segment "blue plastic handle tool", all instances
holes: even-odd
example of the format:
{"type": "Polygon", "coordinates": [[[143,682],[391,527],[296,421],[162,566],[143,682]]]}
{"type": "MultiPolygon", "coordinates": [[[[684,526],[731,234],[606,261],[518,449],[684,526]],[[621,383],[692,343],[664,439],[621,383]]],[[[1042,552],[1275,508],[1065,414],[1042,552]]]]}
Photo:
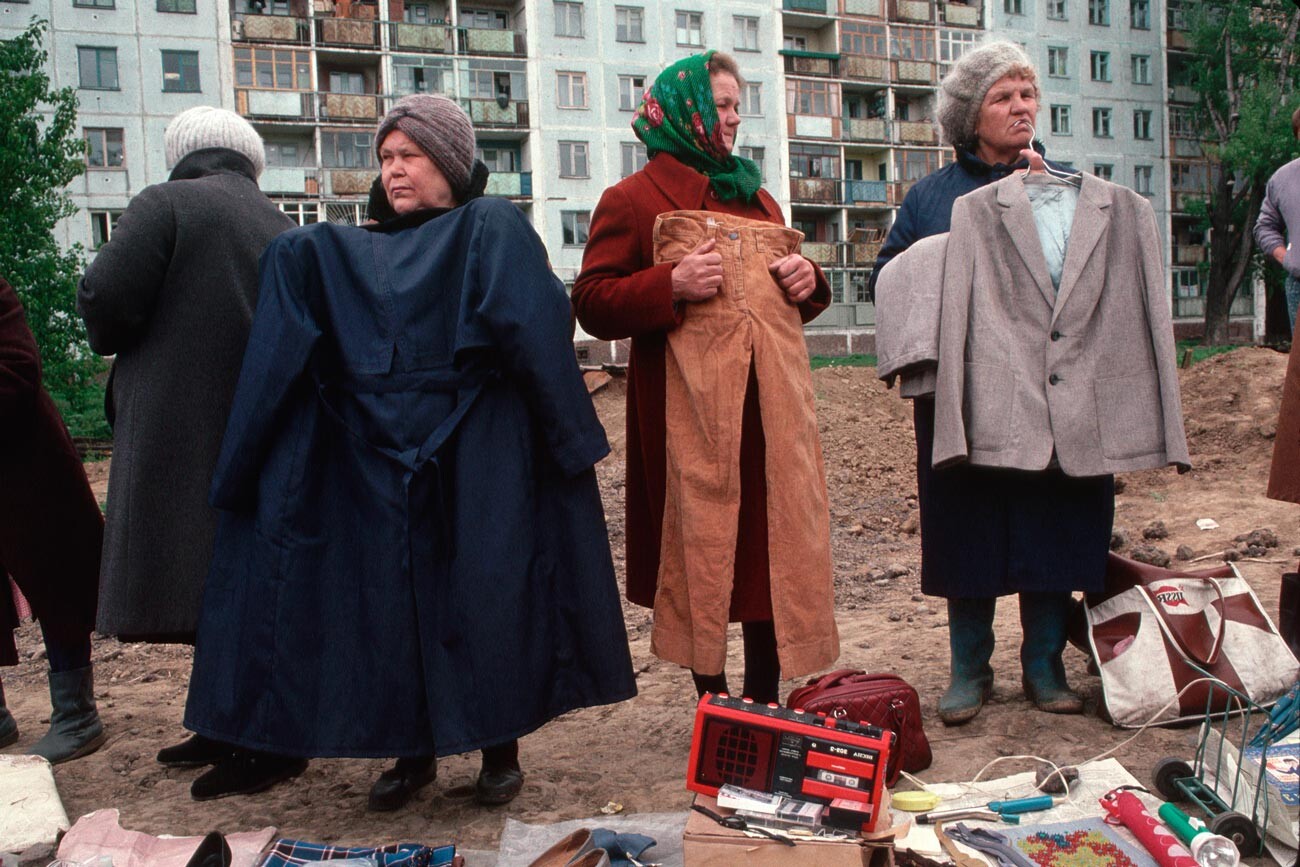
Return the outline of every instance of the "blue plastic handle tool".
{"type": "Polygon", "coordinates": [[[993,801],[988,804],[988,808],[1002,814],[1014,814],[1051,809],[1055,803],[1053,796],[1035,796],[1005,801],[993,801]]]}

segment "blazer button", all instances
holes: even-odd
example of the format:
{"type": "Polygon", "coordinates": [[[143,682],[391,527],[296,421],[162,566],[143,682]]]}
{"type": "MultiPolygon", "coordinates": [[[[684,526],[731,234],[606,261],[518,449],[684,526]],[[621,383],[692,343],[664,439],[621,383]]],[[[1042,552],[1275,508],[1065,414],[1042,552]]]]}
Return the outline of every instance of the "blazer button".
{"type": "Polygon", "coordinates": [[[1058,341],[1061,337],[1060,331],[1053,331],[1050,335],[1051,341],[1058,341]]]}
{"type": "Polygon", "coordinates": [[[1055,374],[1050,375],[1048,380],[1049,384],[1054,385],[1058,384],[1060,381],[1060,377],[1055,374]]]}

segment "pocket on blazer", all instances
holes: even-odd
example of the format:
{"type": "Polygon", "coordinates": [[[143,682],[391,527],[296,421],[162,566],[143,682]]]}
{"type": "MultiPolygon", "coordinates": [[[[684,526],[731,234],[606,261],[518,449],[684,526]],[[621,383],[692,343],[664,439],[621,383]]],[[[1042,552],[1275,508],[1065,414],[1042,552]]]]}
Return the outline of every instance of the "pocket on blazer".
{"type": "Polygon", "coordinates": [[[997,452],[1007,446],[1011,427],[1012,403],[1015,383],[1012,371],[1007,367],[977,362],[965,362],[966,387],[964,397],[963,415],[966,420],[968,440],[971,448],[997,452]]]}
{"type": "Polygon", "coordinates": [[[1138,373],[1098,379],[1094,386],[1094,392],[1102,453],[1106,458],[1115,459],[1133,458],[1163,450],[1164,440],[1160,413],[1161,401],[1157,370],[1149,369],[1138,373]]]}

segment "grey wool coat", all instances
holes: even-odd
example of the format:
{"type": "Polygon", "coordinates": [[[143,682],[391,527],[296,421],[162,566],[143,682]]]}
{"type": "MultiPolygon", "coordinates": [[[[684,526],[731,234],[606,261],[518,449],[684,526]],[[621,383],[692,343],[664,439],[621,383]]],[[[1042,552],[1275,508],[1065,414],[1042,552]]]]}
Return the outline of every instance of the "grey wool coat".
{"type": "Polygon", "coordinates": [[[251,161],[233,151],[216,148],[192,152],[176,166],[167,182],[151,186],[136,195],[79,283],[78,306],[95,352],[115,356],[106,408],[115,438],[110,470],[97,628],[101,633],[137,639],[193,641],[218,515],[208,504],[210,482],[227,421],[257,299],[259,256],[272,238],[295,225],[258,189],[251,161]]]}
{"type": "Polygon", "coordinates": [[[1054,456],[1065,474],[1079,478],[1173,465],[1190,467],[1181,408],[1167,283],[1154,213],[1145,198],[1123,187],[1084,173],[1058,290],[1054,289],[1023,180],[1017,174],[960,197],[954,205],[944,268],[937,377],[933,467],[969,460],[975,465],[1034,470],[1048,468],[1054,456]]]}

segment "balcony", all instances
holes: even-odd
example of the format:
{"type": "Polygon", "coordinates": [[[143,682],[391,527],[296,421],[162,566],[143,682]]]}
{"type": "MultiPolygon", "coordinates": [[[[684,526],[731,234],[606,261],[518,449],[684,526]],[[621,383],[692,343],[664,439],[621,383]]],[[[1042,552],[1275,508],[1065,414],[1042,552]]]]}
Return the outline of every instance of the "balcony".
{"type": "MultiPolygon", "coordinates": [[[[843,203],[854,205],[879,205],[883,206],[889,204],[889,184],[885,181],[859,180],[849,179],[844,181],[843,203]]],[[[874,254],[870,261],[874,261],[874,254]]]]}
{"type": "Polygon", "coordinates": [[[472,98],[459,100],[476,127],[481,128],[527,129],[529,125],[529,105],[527,101],[515,101],[491,99],[472,98]]]}
{"type": "Polygon", "coordinates": [[[787,133],[794,138],[837,139],[841,138],[841,119],[836,117],[796,114],[787,114],[787,133]]]}
{"type": "Polygon", "coordinates": [[[804,257],[824,267],[836,268],[873,266],[883,242],[883,229],[868,233],[874,238],[870,241],[842,242],[812,242],[806,241],[801,245],[800,252],[804,257]]]}
{"type": "Polygon", "coordinates": [[[782,50],[786,74],[805,76],[836,77],[839,55],[829,53],[802,51],[782,50]]]}
{"type": "Polygon", "coordinates": [[[317,116],[319,120],[333,122],[373,122],[384,116],[387,110],[388,97],[377,94],[356,94],[325,92],[316,93],[317,101],[317,116]]]}
{"type": "Polygon", "coordinates": [[[531,172],[494,172],[489,175],[485,192],[486,195],[510,198],[532,198],[532,191],[531,172]]]}
{"type": "Polygon", "coordinates": [[[793,203],[808,204],[834,205],[840,203],[841,187],[841,180],[837,178],[791,178],[791,199],[793,203]]]}
{"type": "Polygon", "coordinates": [[[889,63],[884,57],[845,54],[840,57],[840,69],[844,78],[882,83],[887,83],[889,79],[889,63]]]}
{"type": "MultiPolygon", "coordinates": [[[[1173,288],[1173,318],[1178,319],[1190,318],[1203,319],[1205,314],[1205,279],[1196,269],[1174,268],[1171,273],[1171,280],[1173,288]]],[[[1252,316],[1254,300],[1250,290],[1249,281],[1245,281],[1230,305],[1229,316],[1234,317],[1252,316]]]]}
{"type": "Polygon", "coordinates": [[[1172,249],[1173,255],[1173,265],[1178,266],[1194,266],[1202,264],[1208,260],[1208,251],[1203,245],[1174,245],[1172,249]]]}
{"type": "Polygon", "coordinates": [[[247,88],[235,88],[236,112],[247,119],[267,121],[300,121],[309,122],[314,119],[314,107],[313,94],[309,92],[293,91],[263,90],[247,88]]]}
{"type": "Polygon", "coordinates": [[[454,29],[447,25],[433,25],[390,22],[388,35],[391,47],[395,50],[432,53],[451,53],[455,46],[454,29]]]}
{"type": "Polygon", "coordinates": [[[809,260],[821,266],[840,265],[838,244],[831,242],[812,242],[804,241],[800,248],[800,254],[809,260]]]}
{"type": "Polygon", "coordinates": [[[891,62],[892,68],[892,80],[898,84],[908,84],[933,85],[937,83],[937,65],[934,61],[895,60],[891,62]]]}
{"type": "Polygon", "coordinates": [[[259,178],[259,185],[263,191],[271,195],[284,194],[294,194],[315,196],[319,194],[319,183],[316,168],[268,166],[259,178]]]}
{"type": "Polygon", "coordinates": [[[786,11],[812,13],[822,15],[828,14],[828,4],[827,0],[783,0],[782,9],[786,11]]]}
{"type": "Polygon", "coordinates": [[[912,23],[935,24],[935,14],[934,5],[928,0],[893,0],[893,8],[890,16],[891,20],[912,23]]]}
{"type": "Polygon", "coordinates": [[[1171,210],[1175,213],[1181,213],[1185,214],[1190,212],[1190,206],[1193,201],[1204,201],[1209,195],[1203,191],[1180,191],[1174,190],[1171,195],[1171,210]]]}
{"type": "Polygon", "coordinates": [[[941,5],[942,14],[944,23],[951,26],[972,27],[977,28],[981,27],[981,7],[977,5],[967,5],[958,3],[948,2],[941,5]]]}
{"type": "Polygon", "coordinates": [[[340,18],[315,19],[315,37],[318,45],[360,48],[375,48],[379,46],[379,22],[374,20],[346,19],[340,18]]]}
{"type": "Polygon", "coordinates": [[[842,137],[844,141],[885,143],[889,142],[889,123],[883,118],[844,118],[842,122],[842,137]]]}
{"type": "Polygon", "coordinates": [[[286,44],[307,44],[310,40],[309,19],[283,16],[244,14],[236,14],[232,23],[233,40],[237,42],[262,42],[286,44]]]}
{"type": "Polygon", "coordinates": [[[937,134],[932,122],[927,120],[925,121],[895,121],[894,126],[900,143],[905,144],[934,145],[938,143],[937,134]]]}
{"type": "Polygon", "coordinates": [[[324,184],[320,194],[326,197],[368,196],[372,184],[379,171],[375,168],[358,169],[354,168],[328,168],[323,170],[324,184]]]}
{"type": "Polygon", "coordinates": [[[883,18],[885,14],[884,0],[841,0],[841,11],[843,15],[883,18]]]}
{"type": "Polygon", "coordinates": [[[488,54],[521,56],[526,54],[525,34],[509,30],[478,28],[457,28],[457,37],[460,52],[470,54],[488,54]]]}

